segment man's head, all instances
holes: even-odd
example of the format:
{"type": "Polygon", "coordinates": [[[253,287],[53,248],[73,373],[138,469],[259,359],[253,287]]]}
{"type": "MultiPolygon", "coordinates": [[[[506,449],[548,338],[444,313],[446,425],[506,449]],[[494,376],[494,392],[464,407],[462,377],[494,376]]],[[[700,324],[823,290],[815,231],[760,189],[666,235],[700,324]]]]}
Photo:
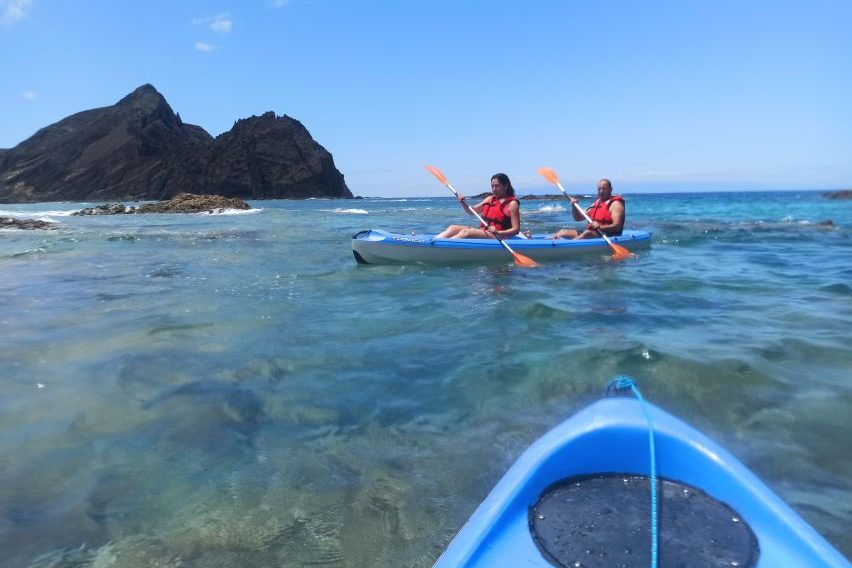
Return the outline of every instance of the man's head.
{"type": "Polygon", "coordinates": [[[610,180],[604,178],[600,180],[597,185],[597,194],[600,199],[605,200],[610,198],[612,194],[612,186],[610,180]]]}

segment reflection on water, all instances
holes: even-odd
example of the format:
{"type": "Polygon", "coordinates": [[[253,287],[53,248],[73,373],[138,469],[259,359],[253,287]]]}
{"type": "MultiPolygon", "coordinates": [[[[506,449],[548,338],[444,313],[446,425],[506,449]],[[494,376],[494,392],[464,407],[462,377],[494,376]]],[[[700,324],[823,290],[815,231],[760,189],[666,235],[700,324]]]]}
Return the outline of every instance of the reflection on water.
{"type": "MultiPolygon", "coordinates": [[[[594,256],[530,271],[502,265],[484,267],[356,266],[348,241],[367,216],[324,212],[316,203],[265,203],[263,212],[245,217],[153,216],[147,219],[62,217],[63,228],[54,233],[10,233],[0,238],[0,365],[0,543],[5,565],[50,567],[165,566],[429,566],[512,461],[533,439],[599,395],[611,375],[637,376],[648,398],[698,427],[732,451],[848,555],[852,467],[841,451],[850,442],[850,352],[849,220],[832,208],[833,230],[786,220],[787,199],[717,203],[705,195],[705,219],[690,219],[695,196],[631,200],[633,226],[657,229],[654,246],[637,259],[617,264],[594,256]],[[743,223],[757,205],[766,223],[757,229],[743,223]],[[309,228],[316,231],[312,242],[297,237],[309,228]]],[[[382,201],[366,201],[370,222],[393,229],[407,227],[412,214],[382,201]]],[[[424,209],[417,221],[442,226],[457,213],[449,199],[399,203],[424,209]]],[[[529,219],[543,228],[568,221],[556,210],[529,219]]]]}

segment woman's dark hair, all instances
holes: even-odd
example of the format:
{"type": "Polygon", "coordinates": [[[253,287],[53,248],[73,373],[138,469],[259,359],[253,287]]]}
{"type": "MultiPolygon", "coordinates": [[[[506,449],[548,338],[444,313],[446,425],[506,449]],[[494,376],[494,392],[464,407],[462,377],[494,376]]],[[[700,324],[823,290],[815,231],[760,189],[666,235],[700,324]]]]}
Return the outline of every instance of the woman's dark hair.
{"type": "Polygon", "coordinates": [[[507,195],[511,196],[515,196],[515,191],[508,176],[503,173],[497,173],[492,176],[492,180],[496,179],[503,185],[507,187],[507,195]]]}

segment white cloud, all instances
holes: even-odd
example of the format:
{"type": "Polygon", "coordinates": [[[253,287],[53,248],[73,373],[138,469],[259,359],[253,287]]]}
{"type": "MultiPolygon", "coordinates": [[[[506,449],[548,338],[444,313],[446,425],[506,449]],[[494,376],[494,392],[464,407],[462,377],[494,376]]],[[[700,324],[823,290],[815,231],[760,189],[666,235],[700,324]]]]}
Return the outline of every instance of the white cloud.
{"type": "MultiPolygon", "coordinates": [[[[219,15],[194,18],[190,21],[194,25],[205,25],[215,32],[224,35],[230,33],[232,26],[232,21],[228,13],[220,13],[219,15]]],[[[216,45],[202,41],[197,41],[194,45],[195,49],[202,52],[210,52],[217,49],[216,45]]]]}
{"type": "Polygon", "coordinates": [[[232,22],[229,18],[227,14],[223,14],[216,17],[210,24],[210,29],[216,32],[224,34],[228,34],[231,30],[232,26],[232,22]]]}
{"type": "Polygon", "coordinates": [[[229,13],[225,12],[214,16],[209,16],[193,18],[191,22],[195,25],[209,25],[210,29],[218,33],[227,34],[231,31],[233,25],[229,13]]]}
{"type": "Polygon", "coordinates": [[[26,16],[32,0],[0,0],[0,25],[7,26],[11,26],[26,16]]]}
{"type": "Polygon", "coordinates": [[[271,5],[275,8],[282,8],[292,4],[293,0],[272,0],[271,5]]]}
{"type": "Polygon", "coordinates": [[[22,97],[27,100],[31,100],[35,99],[37,95],[35,92],[31,91],[25,91],[21,93],[22,97]]]}

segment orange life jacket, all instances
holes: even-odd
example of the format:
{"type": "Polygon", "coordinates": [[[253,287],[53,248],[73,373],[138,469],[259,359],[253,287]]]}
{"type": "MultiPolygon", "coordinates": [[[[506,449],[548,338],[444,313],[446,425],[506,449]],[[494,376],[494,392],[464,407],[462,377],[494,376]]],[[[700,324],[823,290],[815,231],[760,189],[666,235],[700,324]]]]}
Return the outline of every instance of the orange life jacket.
{"type": "Polygon", "coordinates": [[[610,204],[616,201],[620,201],[624,205],[624,199],[619,195],[615,195],[604,201],[597,199],[587,210],[589,217],[600,224],[611,224],[613,219],[609,209],[610,204]]]}
{"type": "Polygon", "coordinates": [[[484,230],[488,226],[493,226],[498,230],[507,230],[512,228],[511,215],[508,207],[510,203],[518,200],[513,196],[507,196],[502,202],[491,195],[488,202],[484,204],[481,214],[482,218],[486,221],[487,225],[480,225],[484,230]]]}

